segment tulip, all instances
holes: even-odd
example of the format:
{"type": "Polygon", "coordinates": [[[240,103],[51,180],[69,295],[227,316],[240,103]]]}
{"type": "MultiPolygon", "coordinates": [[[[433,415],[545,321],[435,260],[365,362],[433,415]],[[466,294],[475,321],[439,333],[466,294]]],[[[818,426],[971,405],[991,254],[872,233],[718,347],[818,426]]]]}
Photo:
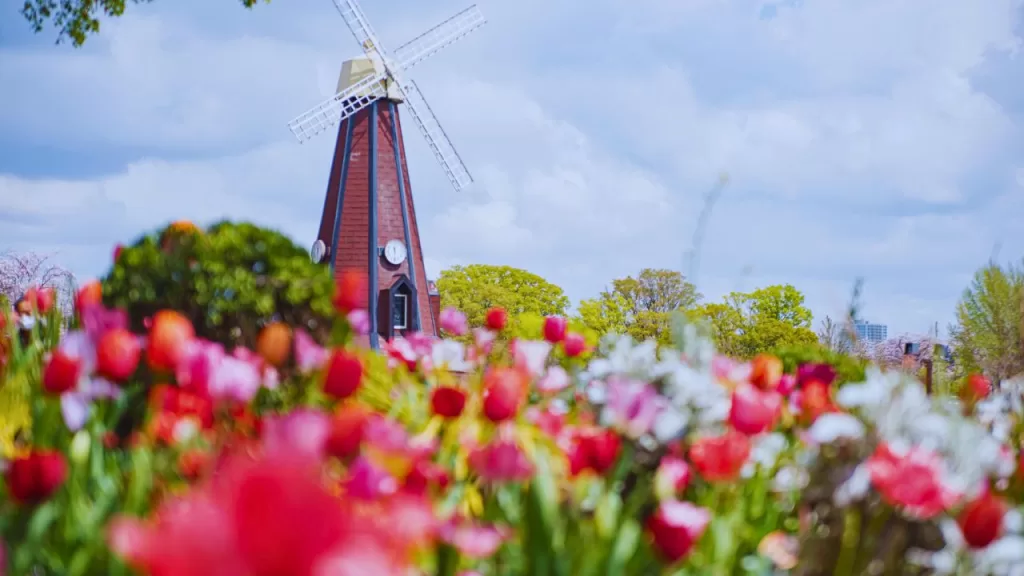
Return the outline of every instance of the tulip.
{"type": "Polygon", "coordinates": [[[750,382],[755,386],[763,390],[776,390],[783,373],[783,362],[777,357],[770,354],[758,354],[751,362],[751,367],[750,382]]]}
{"type": "Polygon", "coordinates": [[[820,383],[827,387],[832,385],[837,375],[835,369],[832,365],[825,363],[810,363],[800,365],[797,370],[797,384],[802,387],[806,386],[810,382],[815,381],[820,383]]]}
{"type": "Polygon", "coordinates": [[[328,362],[324,382],[324,392],[330,396],[339,399],[344,399],[354,394],[359,388],[362,382],[364,368],[360,359],[344,350],[339,349],[333,352],[328,362]]]}
{"type": "Polygon", "coordinates": [[[288,359],[292,342],[292,335],[290,327],[280,322],[272,322],[261,330],[256,343],[256,351],[267,363],[278,367],[284,364],[288,359]]]}
{"type": "Polygon", "coordinates": [[[53,395],[60,395],[77,388],[79,380],[82,375],[82,363],[80,358],[71,355],[59,349],[54,350],[44,369],[42,377],[42,389],[46,392],[53,395]]]}
{"type": "Polygon", "coordinates": [[[585,339],[583,335],[575,332],[569,332],[562,343],[565,355],[570,358],[579,356],[585,351],[586,347],[585,339]]]}
{"type": "Polygon", "coordinates": [[[469,466],[486,482],[498,483],[528,480],[532,475],[534,470],[533,465],[515,442],[507,440],[497,440],[472,452],[468,459],[469,466]]]}
{"type": "MultiPolygon", "coordinates": [[[[471,521],[458,518],[453,518],[439,528],[439,535],[441,540],[450,545],[466,557],[474,559],[483,559],[493,555],[510,535],[508,530],[501,526],[490,526],[471,521]]],[[[466,576],[473,573],[463,571],[459,576],[466,576]]]]}
{"type": "Polygon", "coordinates": [[[621,444],[619,436],[612,430],[596,428],[585,428],[575,431],[567,453],[571,475],[575,476],[589,469],[599,475],[603,475],[612,469],[617,461],[621,444]]]}
{"type": "Polygon", "coordinates": [[[429,488],[435,488],[440,491],[444,491],[450,483],[451,479],[446,469],[442,466],[426,461],[417,461],[407,475],[403,484],[403,490],[407,493],[417,495],[426,495],[429,488]]]}
{"type": "Polygon", "coordinates": [[[464,391],[458,388],[451,386],[438,386],[432,391],[431,398],[431,405],[433,413],[448,419],[453,419],[461,415],[466,403],[466,395],[464,391]]]}
{"type": "Polygon", "coordinates": [[[37,287],[33,286],[26,291],[22,299],[28,306],[31,311],[43,315],[47,314],[52,308],[56,299],[54,289],[49,287],[37,287]]]}
{"type": "Polygon", "coordinates": [[[676,456],[666,455],[661,461],[655,474],[654,483],[654,491],[658,499],[662,501],[674,499],[688,487],[691,477],[690,466],[682,459],[676,456]]]}
{"type": "Polygon", "coordinates": [[[341,314],[345,315],[354,310],[367,308],[368,299],[368,276],[360,270],[343,270],[336,276],[336,287],[333,302],[335,309],[341,314]]]}
{"type": "Polygon", "coordinates": [[[673,563],[680,561],[688,555],[703,534],[710,522],[711,514],[705,509],[686,502],[668,500],[660,503],[658,507],[647,523],[647,528],[652,538],[655,548],[662,557],[673,563]]]}
{"type": "Polygon", "coordinates": [[[971,548],[984,548],[996,540],[1002,535],[1003,521],[1008,509],[1006,503],[989,491],[985,491],[981,496],[966,505],[957,519],[959,525],[965,541],[971,548]]]}
{"type": "Polygon", "coordinates": [[[124,382],[134,373],[139,363],[141,352],[140,344],[137,337],[126,329],[116,328],[106,331],[100,339],[96,348],[96,370],[98,374],[113,382],[124,382]]]}
{"type": "Polygon", "coordinates": [[[487,328],[493,331],[498,332],[502,331],[506,327],[508,320],[508,314],[502,307],[492,307],[487,311],[485,319],[485,324],[487,328]]]}
{"type": "Polygon", "coordinates": [[[327,361],[329,357],[328,351],[318,345],[308,333],[300,329],[295,331],[294,344],[294,351],[296,364],[300,373],[307,374],[312,371],[320,369],[327,361]]]}
{"type": "Polygon", "coordinates": [[[805,383],[799,393],[799,405],[801,418],[806,424],[811,424],[822,414],[839,411],[830,396],[828,386],[820,381],[816,380],[812,380],[805,383]]]}
{"type": "Polygon", "coordinates": [[[484,380],[483,410],[485,417],[493,422],[500,422],[514,417],[518,411],[526,393],[527,382],[521,371],[509,368],[499,367],[491,370],[485,375],[484,380]]]}
{"type": "Polygon", "coordinates": [[[99,281],[94,280],[87,283],[80,288],[76,294],[75,299],[75,308],[79,311],[85,308],[102,304],[102,287],[99,281]]]}
{"type": "Polygon", "coordinates": [[[665,400],[654,387],[646,382],[618,377],[612,377],[607,383],[607,405],[605,409],[605,416],[618,429],[630,438],[637,439],[650,431],[658,416],[663,410],[665,406],[665,400]]]}
{"type": "Polygon", "coordinates": [[[453,307],[447,307],[439,313],[439,323],[442,330],[454,336],[461,336],[467,333],[469,329],[467,319],[465,315],[457,309],[453,307]]]}
{"type": "Polygon", "coordinates": [[[184,316],[178,312],[170,310],[161,310],[153,316],[146,350],[148,363],[153,370],[169,372],[175,370],[187,351],[189,343],[195,338],[195,331],[190,321],[184,316]]]}
{"type": "Polygon", "coordinates": [[[966,390],[969,399],[976,401],[986,398],[990,394],[991,388],[991,381],[983,375],[974,373],[968,376],[966,390]]]}
{"type": "Polygon", "coordinates": [[[369,334],[371,327],[370,317],[367,311],[363,309],[356,309],[349,312],[346,316],[346,318],[355,334],[361,336],[365,336],[369,334]]]}
{"type": "Polygon", "coordinates": [[[363,439],[365,425],[370,414],[368,409],[358,404],[345,404],[330,419],[329,431],[325,447],[326,453],[340,459],[346,459],[358,453],[363,439]]]}
{"type": "Polygon", "coordinates": [[[5,479],[9,495],[15,501],[26,504],[35,504],[45,501],[61,487],[67,478],[68,470],[66,459],[62,453],[51,450],[36,450],[25,456],[13,459],[9,464],[5,479]]]}
{"type": "Polygon", "coordinates": [[[773,425],[781,407],[781,396],[774,392],[764,391],[749,384],[742,383],[733,391],[729,416],[729,422],[737,431],[749,435],[757,435],[770,429],[773,425]]]}
{"type": "Polygon", "coordinates": [[[553,344],[557,344],[565,339],[569,322],[565,318],[558,316],[547,316],[544,320],[543,331],[545,340],[553,344]]]}
{"type": "Polygon", "coordinates": [[[726,482],[736,479],[751,453],[751,444],[748,437],[735,431],[730,431],[720,436],[699,438],[691,446],[689,452],[690,459],[701,476],[710,482],[726,482]]]}

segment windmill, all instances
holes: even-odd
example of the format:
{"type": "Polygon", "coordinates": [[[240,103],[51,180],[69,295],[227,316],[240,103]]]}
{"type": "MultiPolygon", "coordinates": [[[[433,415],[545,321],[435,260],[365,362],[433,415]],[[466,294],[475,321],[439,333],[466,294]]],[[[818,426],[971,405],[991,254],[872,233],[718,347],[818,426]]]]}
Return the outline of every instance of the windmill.
{"type": "Polygon", "coordinates": [[[437,335],[436,317],[439,300],[432,284],[428,285],[410,185],[399,107],[402,103],[454,188],[459,191],[472,182],[472,177],[415,83],[403,77],[404,72],[483,25],[486,21],[475,4],[390,53],[386,51],[355,0],[332,0],[361,47],[365,56],[343,62],[337,94],[294,119],[288,126],[301,143],[338,124],[338,133],[318,235],[310,254],[315,262],[329,263],[336,277],[346,270],[364,270],[369,280],[370,346],[378,348],[380,336],[386,339],[415,330],[437,335]]]}

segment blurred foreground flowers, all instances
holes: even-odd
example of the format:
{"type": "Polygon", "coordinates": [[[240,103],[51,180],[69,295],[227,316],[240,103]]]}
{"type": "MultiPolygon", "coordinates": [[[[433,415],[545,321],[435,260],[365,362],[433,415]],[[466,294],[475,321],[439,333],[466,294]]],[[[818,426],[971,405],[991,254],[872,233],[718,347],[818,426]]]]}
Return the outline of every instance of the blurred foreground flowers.
{"type": "MultiPolygon", "coordinates": [[[[0,574],[50,574],[257,575],[738,574],[1024,574],[1020,410],[1024,384],[1011,384],[996,393],[976,375],[961,398],[929,398],[921,384],[906,374],[869,369],[863,382],[840,382],[829,364],[805,364],[786,374],[780,359],[766,355],[742,363],[717,355],[699,328],[680,319],[672,350],[610,336],[593,349],[560,318],[547,318],[537,339],[506,339],[507,314],[495,308],[468,344],[414,334],[394,339],[378,354],[355,344],[364,318],[363,279],[347,274],[336,290],[336,322],[325,347],[301,327],[274,321],[263,326],[253,350],[203,340],[187,317],[172,310],[154,310],[137,335],[129,327],[141,323],[103,305],[98,284],[81,288],[73,325],[67,329],[39,291],[23,309],[1,316],[4,385],[26,390],[31,418],[7,456],[0,498],[0,574]]],[[[449,308],[440,315],[447,336],[470,333],[464,316],[449,308]]]]}

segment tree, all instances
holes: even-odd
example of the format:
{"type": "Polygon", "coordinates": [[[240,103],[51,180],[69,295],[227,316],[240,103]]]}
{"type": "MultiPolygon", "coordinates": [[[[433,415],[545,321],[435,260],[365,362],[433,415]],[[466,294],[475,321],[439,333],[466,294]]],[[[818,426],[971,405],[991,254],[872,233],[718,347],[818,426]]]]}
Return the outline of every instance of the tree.
{"type": "MultiPolygon", "coordinates": [[[[21,13],[28,21],[34,32],[41,32],[48,24],[58,29],[57,43],[69,39],[74,47],[80,47],[89,36],[98,33],[100,28],[99,16],[116,17],[122,16],[129,0],[25,0],[21,13]]],[[[250,8],[256,5],[258,0],[240,0],[243,7],[250,8]]],[[[136,4],[152,0],[130,0],[136,4]]]]}
{"type": "Polygon", "coordinates": [[[615,333],[628,334],[638,341],[653,339],[663,344],[668,343],[670,336],[670,318],[672,312],[691,309],[701,298],[695,287],[685,279],[681,273],[672,270],[647,268],[641,271],[637,278],[629,277],[614,280],[610,289],[604,291],[595,299],[584,300],[579,304],[578,315],[583,324],[599,334],[615,333]]]}
{"type": "Polygon", "coordinates": [[[49,256],[30,252],[20,253],[9,251],[0,254],[0,300],[6,300],[7,305],[14,304],[30,286],[53,288],[57,296],[57,305],[63,312],[69,312],[72,304],[75,288],[75,278],[68,270],[52,262],[49,256]]]}
{"type": "Polygon", "coordinates": [[[981,371],[998,382],[1024,372],[1024,288],[1024,268],[1010,265],[1005,267],[992,263],[977,271],[970,287],[965,290],[956,308],[956,324],[950,328],[957,364],[962,371],[981,371]]]}
{"type": "Polygon", "coordinates": [[[832,320],[830,316],[821,321],[817,334],[819,343],[828,350],[833,352],[848,353],[852,352],[854,339],[851,333],[849,322],[843,323],[838,323],[832,320]]]}
{"type": "Polygon", "coordinates": [[[565,315],[570,301],[561,288],[530,272],[507,266],[477,265],[457,266],[442,271],[437,281],[437,287],[441,295],[442,307],[455,307],[466,315],[471,326],[483,326],[487,310],[494,306],[502,307],[513,317],[529,314],[542,316],[553,315],[565,315]]]}
{"type": "Polygon", "coordinates": [[[102,280],[104,301],[107,305],[127,310],[133,331],[145,331],[145,319],[165,308],[179,311],[191,320],[199,336],[232,348],[238,345],[254,348],[259,331],[267,323],[275,320],[302,327],[319,341],[325,341],[332,325],[334,283],[328,268],[311,262],[306,251],[283,234],[246,223],[220,222],[202,232],[189,223],[180,222],[141,238],[133,246],[124,248],[109,274],[102,280]]]}
{"type": "Polygon", "coordinates": [[[781,347],[817,344],[818,338],[811,329],[812,313],[804,304],[804,295],[792,285],[772,285],[749,293],[732,292],[720,303],[709,303],[696,307],[693,311],[694,317],[703,319],[709,323],[717,347],[722,353],[742,358],[748,358],[762,352],[769,352],[781,347]]]}

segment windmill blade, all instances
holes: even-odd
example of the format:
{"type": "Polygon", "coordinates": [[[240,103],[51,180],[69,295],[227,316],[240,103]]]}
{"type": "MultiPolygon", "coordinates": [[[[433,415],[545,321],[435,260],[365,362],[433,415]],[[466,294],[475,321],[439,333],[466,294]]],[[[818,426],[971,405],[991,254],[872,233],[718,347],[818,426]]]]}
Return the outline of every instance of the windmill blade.
{"type": "Polygon", "coordinates": [[[486,19],[476,5],[473,5],[462,11],[395,50],[393,56],[393,60],[398,63],[400,70],[406,70],[462,38],[486,23],[486,19]]]}
{"type": "Polygon", "coordinates": [[[384,73],[372,76],[368,76],[297,117],[288,124],[289,128],[301,144],[306,141],[359,111],[386,94],[384,83],[387,78],[384,73]]]}
{"type": "Polygon", "coordinates": [[[336,7],[345,22],[367,55],[372,55],[376,52],[382,55],[386,52],[357,2],[353,0],[333,0],[336,7]]]}
{"type": "Polygon", "coordinates": [[[473,182],[471,175],[415,83],[411,81],[405,84],[397,83],[404,98],[406,107],[410,112],[417,127],[427,142],[433,154],[442,167],[456,191],[460,191],[473,182]]]}

